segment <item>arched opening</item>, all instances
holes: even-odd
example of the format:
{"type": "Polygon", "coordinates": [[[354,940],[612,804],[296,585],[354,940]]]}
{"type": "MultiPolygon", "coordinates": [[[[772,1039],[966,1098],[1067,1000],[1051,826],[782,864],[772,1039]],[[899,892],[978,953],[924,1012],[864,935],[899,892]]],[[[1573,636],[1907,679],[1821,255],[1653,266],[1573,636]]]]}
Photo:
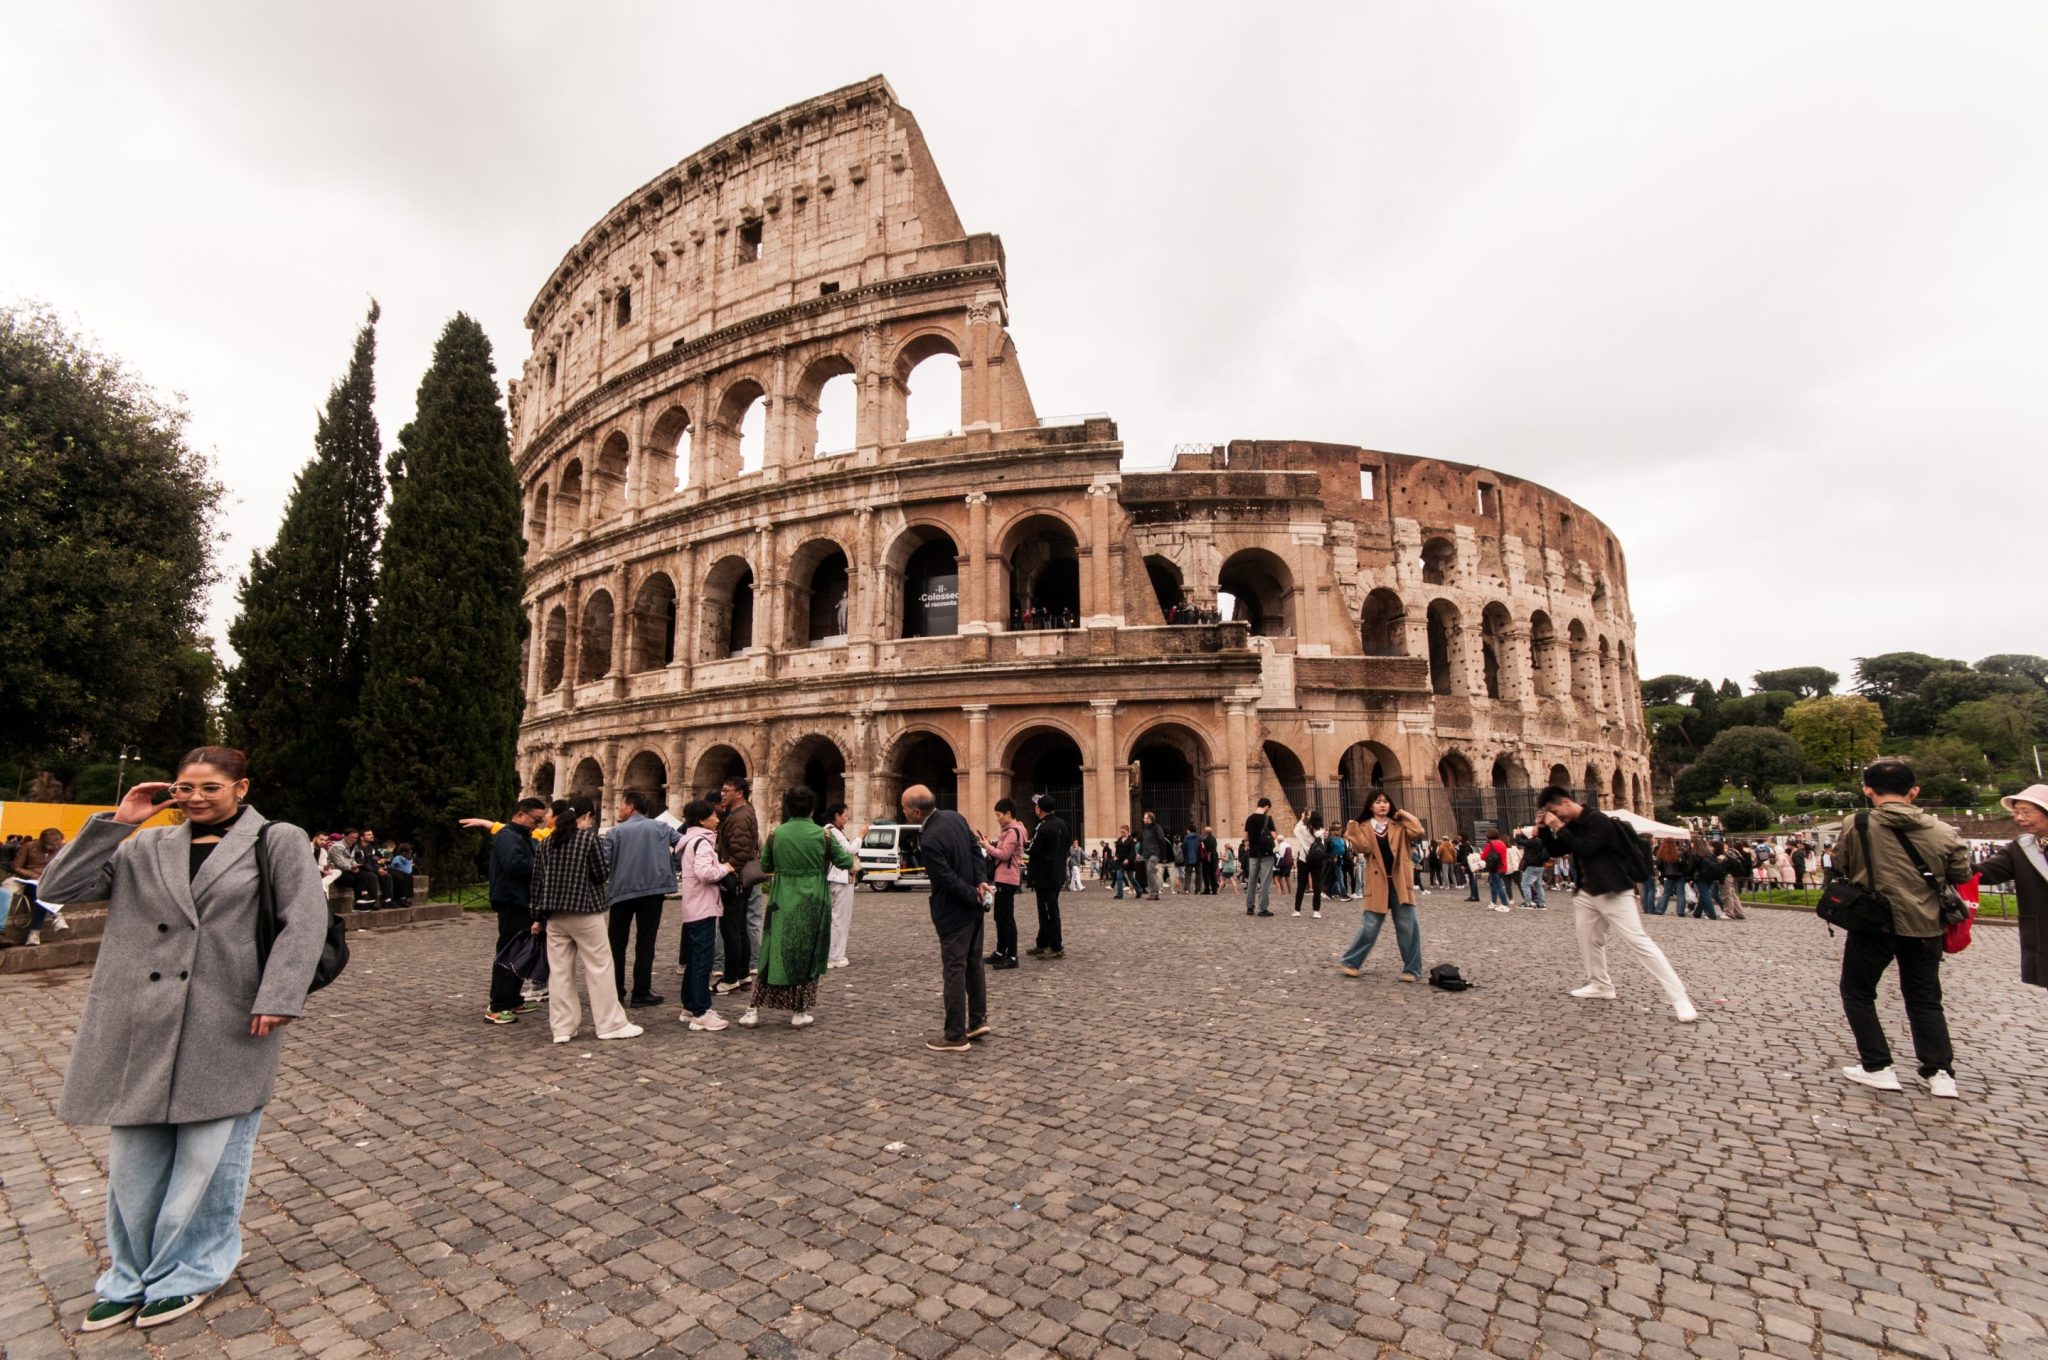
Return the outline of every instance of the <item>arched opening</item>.
{"type": "Polygon", "coordinates": [[[1595,764],[1589,762],[1585,769],[1579,797],[1587,806],[1600,807],[1604,789],[1604,783],[1595,764]]]}
{"type": "Polygon", "coordinates": [[[1639,812],[1650,813],[1644,799],[1642,780],[1640,774],[1632,774],[1630,778],[1630,806],[1639,812]]]}
{"type": "Polygon", "coordinates": [[[535,491],[533,505],[527,528],[528,549],[543,549],[547,546],[551,500],[549,489],[544,484],[535,491]]]}
{"type": "Polygon", "coordinates": [[[1548,784],[1569,790],[1573,787],[1571,775],[1567,767],[1561,764],[1554,764],[1550,769],[1547,779],[1548,784]]]}
{"type": "Polygon", "coordinates": [[[705,578],[701,630],[700,659],[710,661],[743,654],[753,646],[754,601],[754,574],[749,564],[737,555],[719,559],[705,578]]]}
{"type": "Polygon", "coordinates": [[[1427,631],[1429,655],[1430,681],[1433,693],[1446,696],[1462,692],[1462,678],[1454,661],[1455,657],[1454,644],[1460,627],[1459,612],[1449,601],[1440,599],[1429,604],[1427,615],[1427,631]]]}
{"type": "Polygon", "coordinates": [[[1370,657],[1391,657],[1407,655],[1405,604],[1394,590],[1382,587],[1373,590],[1367,597],[1361,613],[1361,642],[1363,654],[1370,657]]]}
{"type": "Polygon", "coordinates": [[[687,412],[682,407],[670,407],[659,417],[653,428],[646,457],[645,484],[650,498],[671,494],[688,484],[693,440],[692,425],[687,412]]]}
{"type": "Polygon", "coordinates": [[[1372,789],[1389,787],[1402,781],[1399,760],[1390,749],[1376,742],[1361,741],[1347,748],[1339,764],[1339,792],[1341,807],[1335,810],[1345,816],[1363,819],[1368,811],[1365,800],[1372,789]]]}
{"type": "Polygon", "coordinates": [[[1130,753],[1132,802],[1129,821],[1135,830],[1147,810],[1170,839],[1177,837],[1191,827],[1199,828],[1210,821],[1207,800],[1208,752],[1201,738],[1191,729],[1176,723],[1153,728],[1142,734],[1130,753]]]}
{"type": "Polygon", "coordinates": [[[951,636],[959,631],[959,565],[957,548],[948,533],[931,526],[912,526],[897,540],[888,557],[887,588],[896,596],[894,618],[900,638],[951,636]]]}
{"type": "Polygon", "coordinates": [[[1186,604],[1186,593],[1183,574],[1179,566],[1162,555],[1149,555],[1144,558],[1144,564],[1163,622],[1175,623],[1184,622],[1181,612],[1186,604]]]}
{"type": "Polygon", "coordinates": [[[903,390],[904,412],[902,442],[946,436],[957,432],[962,424],[962,382],[958,353],[950,339],[936,334],[920,337],[904,350],[897,363],[898,380],[903,390]]]}
{"type": "Polygon", "coordinates": [[[1290,828],[1294,819],[1309,809],[1313,795],[1304,764],[1290,749],[1277,741],[1267,740],[1262,743],[1261,754],[1267,768],[1269,787],[1255,791],[1275,798],[1274,816],[1284,830],[1290,828]]]}
{"type": "Polygon", "coordinates": [[[1080,620],[1080,571],[1076,538],[1063,522],[1051,516],[1033,516],[1008,534],[1003,559],[1009,586],[1008,623],[1010,630],[1078,627],[1080,620]]]}
{"type": "Polygon", "coordinates": [[[1573,619],[1568,630],[1571,698],[1582,707],[1590,705],[1596,686],[1593,669],[1595,663],[1589,647],[1586,629],[1581,622],[1573,619]]]}
{"type": "Polygon", "coordinates": [[[807,447],[808,456],[822,457],[853,451],[857,442],[858,384],[855,365],[843,356],[832,354],[819,359],[806,372],[796,391],[797,411],[810,414],[812,426],[812,437],[807,447]]]}
{"type": "Polygon", "coordinates": [[[604,441],[592,475],[590,491],[592,502],[591,522],[598,527],[610,525],[620,517],[626,504],[626,491],[630,460],[629,443],[624,433],[615,431],[604,441]]]}
{"type": "Polygon", "coordinates": [[[595,759],[585,757],[574,767],[569,792],[571,798],[587,798],[602,816],[603,809],[604,779],[602,768],[595,759]]]}
{"type": "Polygon", "coordinates": [[[1438,782],[1444,793],[1455,828],[1470,835],[1481,818],[1483,804],[1475,784],[1474,770],[1469,760],[1458,752],[1449,752],[1440,758],[1437,768],[1438,782]]]}
{"type": "Polygon", "coordinates": [[[1611,797],[1610,808],[1618,809],[1629,807],[1628,790],[1624,774],[1617,768],[1611,779],[1609,789],[1611,797]]]}
{"type": "Polygon", "coordinates": [[[1503,699],[1503,659],[1508,655],[1510,618],[1505,605],[1495,602],[1487,605],[1482,614],[1481,639],[1483,680],[1486,697],[1495,700],[1503,699]]]}
{"type": "Polygon", "coordinates": [[[1536,817],[1535,794],[1526,768],[1519,759],[1503,753],[1493,761],[1490,780],[1494,792],[1497,820],[1505,827],[1523,827],[1532,824],[1536,817]]]}
{"type": "Polygon", "coordinates": [[[719,405],[720,440],[725,447],[712,470],[714,475],[743,476],[759,471],[765,464],[767,404],[765,390],[753,379],[742,379],[727,389],[719,405]]]}
{"type": "Polygon", "coordinates": [[[691,788],[696,796],[716,801],[722,784],[729,778],[746,778],[749,772],[745,758],[731,746],[720,744],[711,746],[700,755],[695,763],[691,780],[691,788]]]}
{"type": "Polygon", "coordinates": [[[666,573],[656,572],[644,579],[635,596],[630,624],[631,649],[630,666],[634,672],[645,672],[670,665],[675,659],[677,628],[677,598],[674,584],[666,573]]]}
{"type": "Polygon", "coordinates": [[[542,666],[542,690],[553,690],[561,686],[565,677],[567,628],[566,609],[558,604],[549,611],[545,625],[542,666]]]}
{"type": "Polygon", "coordinates": [[[572,459],[563,470],[554,499],[554,508],[549,537],[551,543],[563,542],[582,527],[583,469],[581,461],[572,459]]]}
{"type": "MultiPolygon", "coordinates": [[[[952,809],[958,808],[958,762],[951,745],[935,733],[921,732],[909,735],[899,743],[888,768],[894,786],[891,797],[898,800],[903,789],[921,783],[931,789],[938,807],[952,809]]],[[[893,802],[881,819],[894,820],[901,816],[900,803],[893,802]]]]}
{"type": "Polygon", "coordinates": [[[543,762],[534,771],[531,777],[530,786],[534,795],[546,799],[552,799],[555,790],[556,770],[552,762],[543,762]]]}
{"type": "Polygon", "coordinates": [[[661,806],[660,810],[665,810],[668,803],[667,773],[665,761],[652,750],[642,750],[629,761],[622,776],[624,790],[639,790],[652,794],[661,806]]]}
{"type": "Polygon", "coordinates": [[[1223,565],[1218,581],[1219,607],[1227,594],[1230,604],[1223,612],[1225,620],[1246,622],[1251,634],[1262,636],[1293,636],[1296,630],[1294,585],[1288,565],[1273,553],[1262,549],[1246,549],[1232,555],[1223,565]]]}
{"type": "Polygon", "coordinates": [[[586,600],[582,613],[579,644],[578,682],[583,683],[598,680],[611,671],[616,608],[609,591],[597,590],[586,600]]]}
{"type": "Polygon", "coordinates": [[[1559,697],[1557,640],[1554,626],[1548,614],[1538,610],[1532,615],[1530,623],[1530,650],[1533,685],[1538,699],[1553,699],[1559,697]]]}
{"type": "MultiPolygon", "coordinates": [[[[1033,795],[1049,794],[1059,815],[1078,836],[1085,825],[1085,783],[1082,752],[1074,739],[1058,729],[1040,728],[1025,734],[1013,744],[1005,764],[1010,776],[1007,791],[1022,815],[1033,795]]],[[[985,810],[969,809],[978,818],[986,816],[985,810]]]]}
{"type": "Polygon", "coordinates": [[[825,736],[813,733],[793,744],[783,762],[778,782],[783,789],[802,787],[812,790],[818,800],[814,815],[822,823],[828,805],[846,801],[846,760],[838,745],[825,736]]]}
{"type": "Polygon", "coordinates": [[[793,592],[790,613],[792,644],[800,647],[843,641],[848,634],[850,603],[850,567],[845,553],[831,540],[813,540],[805,544],[792,559],[790,574],[793,592]]]}
{"type": "Polygon", "coordinates": [[[1448,586],[1456,583],[1457,569],[1457,555],[1454,543],[1448,537],[1431,537],[1422,546],[1423,582],[1429,585],[1448,586]]]}

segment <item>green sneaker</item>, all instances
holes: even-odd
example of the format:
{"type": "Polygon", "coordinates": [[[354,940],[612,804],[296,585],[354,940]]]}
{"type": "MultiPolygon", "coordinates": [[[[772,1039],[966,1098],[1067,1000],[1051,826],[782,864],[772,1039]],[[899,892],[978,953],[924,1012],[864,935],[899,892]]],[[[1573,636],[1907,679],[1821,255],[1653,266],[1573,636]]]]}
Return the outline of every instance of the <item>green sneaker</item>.
{"type": "Polygon", "coordinates": [[[517,1009],[517,1014],[528,1014],[539,1010],[543,1004],[543,997],[531,997],[524,999],[517,1009]]]}
{"type": "Polygon", "coordinates": [[[174,1296],[146,1303],[136,1316],[135,1323],[137,1327],[147,1328],[168,1323],[198,1310],[210,1296],[208,1293],[189,1296],[174,1296]]]}
{"type": "Polygon", "coordinates": [[[143,1306],[140,1302],[120,1302],[100,1300],[95,1302],[78,1329],[82,1332],[93,1332],[110,1328],[123,1324],[136,1315],[143,1306]]]}
{"type": "Polygon", "coordinates": [[[485,1015],[487,1022],[496,1025],[504,1025],[518,1022],[518,1014],[517,1010],[498,1011],[486,1010],[485,1015]]]}

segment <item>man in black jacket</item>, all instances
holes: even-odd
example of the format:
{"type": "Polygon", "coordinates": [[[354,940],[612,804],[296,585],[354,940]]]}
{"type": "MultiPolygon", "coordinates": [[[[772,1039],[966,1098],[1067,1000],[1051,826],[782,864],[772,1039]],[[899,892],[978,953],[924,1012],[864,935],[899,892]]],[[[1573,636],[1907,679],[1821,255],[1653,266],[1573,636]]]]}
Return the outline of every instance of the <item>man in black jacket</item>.
{"type": "Polygon", "coordinates": [[[1270,916],[1270,898],[1275,865],[1277,826],[1271,814],[1271,799],[1262,796],[1244,823],[1245,851],[1244,879],[1246,915],[1270,916]]]}
{"type": "Polygon", "coordinates": [[[1161,862],[1171,862],[1171,851],[1164,832],[1157,824],[1155,813],[1149,810],[1142,813],[1142,823],[1138,834],[1140,855],[1144,871],[1144,895],[1150,900],[1159,900],[1161,884],[1161,862]]]}
{"type": "Polygon", "coordinates": [[[1614,999],[1617,993],[1606,963],[1606,944],[1610,934],[1618,937],[1635,952],[1662,988],[1680,1023],[1697,1022],[1698,1014],[1683,984],[1659,947],[1644,931],[1638,912],[1637,886],[1645,876],[1638,868],[1634,830],[1576,802],[1564,788],[1549,785],[1539,795],[1541,839],[1549,856],[1572,855],[1577,885],[1574,900],[1576,925],[1587,982],[1570,993],[1581,999],[1614,999]]]}
{"type": "MultiPolygon", "coordinates": [[[[530,904],[534,851],[531,831],[547,813],[549,805],[539,798],[523,798],[511,818],[492,838],[488,870],[489,898],[498,922],[497,950],[502,951],[509,942],[532,931],[530,904]]],[[[520,976],[496,965],[494,956],[486,1015],[487,1022],[498,1024],[515,1023],[522,1006],[520,976]]]]}
{"type": "Polygon", "coordinates": [[[902,793],[904,818],[920,827],[919,855],[931,884],[929,911],[940,941],[945,1017],[943,1035],[927,1041],[927,1047],[936,1051],[963,1052],[991,1032],[986,1020],[986,1000],[982,953],[984,922],[981,887],[983,880],[980,846],[966,820],[956,811],[935,809],[935,797],[927,786],[914,785],[902,793]]]}
{"type": "Polygon", "coordinates": [[[1072,838],[1066,823],[1056,815],[1051,795],[1042,793],[1034,796],[1033,804],[1038,820],[1027,849],[1029,881],[1034,889],[1039,915],[1039,929],[1035,945],[1029,952],[1033,956],[1048,959],[1063,958],[1063,939],[1059,909],[1059,898],[1065,879],[1072,838]]]}

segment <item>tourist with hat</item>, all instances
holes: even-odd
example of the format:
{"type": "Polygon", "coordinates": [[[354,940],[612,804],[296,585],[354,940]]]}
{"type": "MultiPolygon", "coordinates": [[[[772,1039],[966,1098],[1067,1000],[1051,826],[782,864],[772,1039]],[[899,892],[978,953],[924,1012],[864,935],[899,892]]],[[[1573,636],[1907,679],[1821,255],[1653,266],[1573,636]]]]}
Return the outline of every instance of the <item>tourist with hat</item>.
{"type": "Polygon", "coordinates": [[[1983,884],[2012,883],[2017,901],[2021,955],[2021,982],[2048,988],[2048,783],[2037,783],[2000,800],[2021,830],[2017,838],[1976,865],[1983,884]]]}

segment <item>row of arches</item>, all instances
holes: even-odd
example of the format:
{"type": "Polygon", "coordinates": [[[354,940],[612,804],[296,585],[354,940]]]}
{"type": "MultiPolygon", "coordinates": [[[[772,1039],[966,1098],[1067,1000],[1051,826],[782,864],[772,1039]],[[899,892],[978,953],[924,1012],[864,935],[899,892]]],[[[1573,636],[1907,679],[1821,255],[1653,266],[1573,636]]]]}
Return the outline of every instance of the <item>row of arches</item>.
{"type": "MultiPolygon", "coordinates": [[[[1423,635],[1433,692],[1442,695],[1470,693],[1492,699],[1516,699],[1517,682],[1526,677],[1530,696],[1539,701],[1570,698],[1582,707],[1613,706],[1633,712],[1634,664],[1627,643],[1590,635],[1583,621],[1570,619],[1561,635],[1549,612],[1537,609],[1520,625],[1498,600],[1484,606],[1476,634],[1469,631],[1459,606],[1442,597],[1432,600],[1424,610],[1423,635]],[[1469,682],[1476,668],[1477,690],[1469,682]],[[1477,657],[1466,654],[1476,644],[1477,657]]],[[[1361,610],[1360,637],[1363,654],[1384,657],[1409,655],[1412,642],[1408,605],[1397,592],[1383,586],[1369,593],[1361,610]]]]}
{"type": "MultiPolygon", "coordinates": [[[[1420,555],[1421,579],[1424,585],[1448,587],[1468,586],[1478,584],[1462,564],[1456,543],[1451,538],[1435,534],[1422,542],[1420,555]]],[[[1592,605],[1596,611],[1604,609],[1609,602],[1607,573],[1596,571],[1592,575],[1592,605]]],[[[1613,542],[1609,540],[1606,545],[1609,570],[1618,570],[1618,555],[1613,542]]]]}
{"type": "Polygon", "coordinates": [[[572,456],[531,492],[524,532],[530,549],[540,552],[559,545],[580,529],[611,524],[632,504],[652,504],[691,484],[694,459],[703,459],[703,480],[709,485],[758,472],[777,456],[776,441],[783,443],[782,461],[804,461],[847,453],[866,443],[893,444],[954,434],[961,424],[962,379],[959,353],[950,336],[928,332],[902,347],[890,372],[901,401],[885,404],[902,414],[885,429],[863,430],[860,379],[853,359],[834,351],[812,360],[780,400],[785,408],[780,422],[773,419],[777,400],[762,375],[736,376],[694,414],[683,402],[669,405],[653,420],[637,453],[624,429],[608,432],[591,462],[572,456]]]}

